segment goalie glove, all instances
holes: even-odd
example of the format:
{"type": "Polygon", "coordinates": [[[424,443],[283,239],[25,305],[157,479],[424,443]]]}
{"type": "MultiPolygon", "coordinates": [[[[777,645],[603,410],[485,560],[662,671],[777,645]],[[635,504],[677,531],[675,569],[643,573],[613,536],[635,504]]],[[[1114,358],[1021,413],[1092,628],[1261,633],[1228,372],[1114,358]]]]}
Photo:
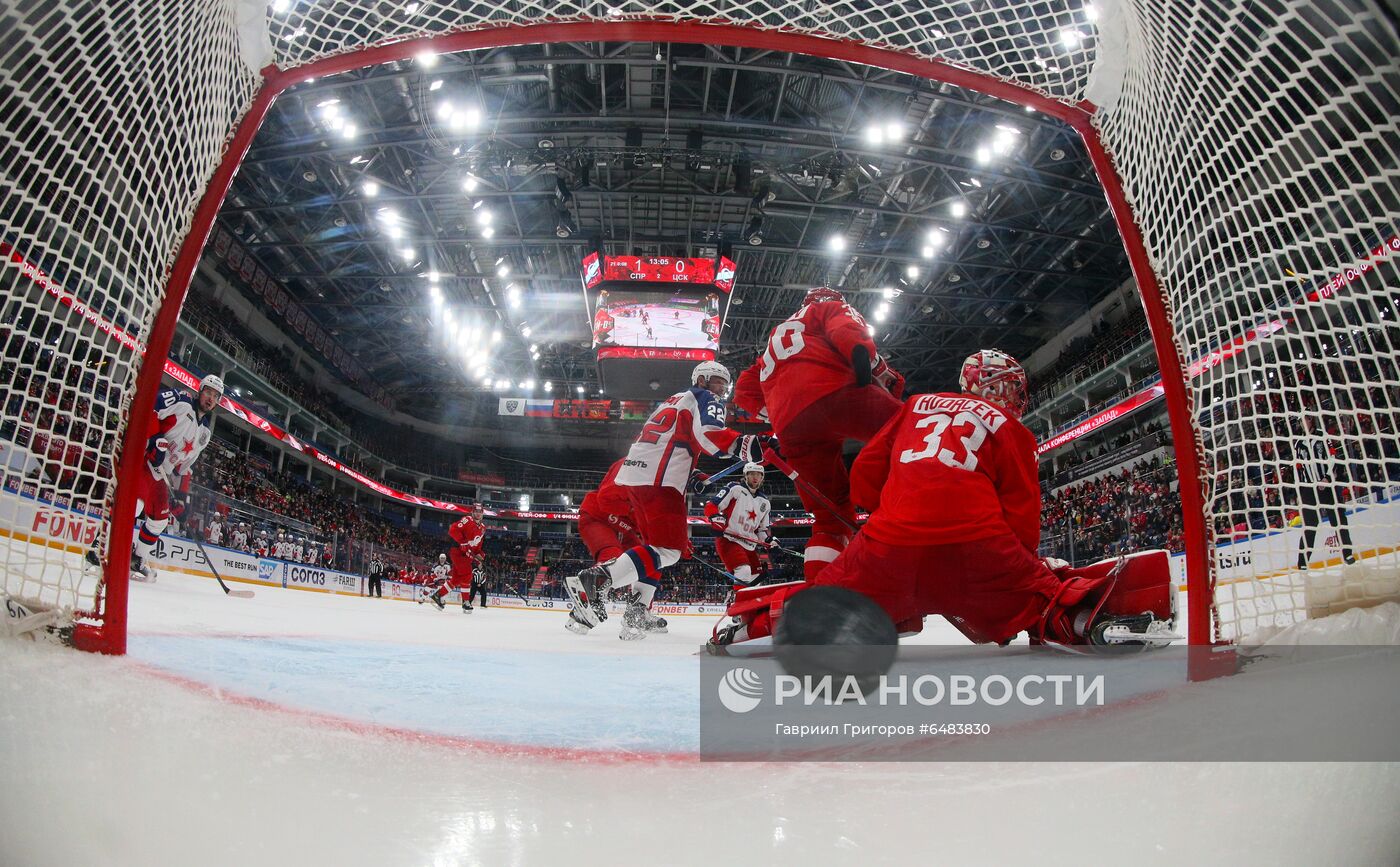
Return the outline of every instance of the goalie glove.
{"type": "Polygon", "coordinates": [[[159,475],[166,461],[169,447],[169,442],[165,437],[157,435],[149,438],[145,456],[146,461],[153,474],[159,475]]]}
{"type": "Polygon", "coordinates": [[[877,355],[871,373],[873,382],[886,390],[897,399],[902,399],[905,383],[905,379],[898,371],[894,370],[882,356],[877,355]]]}

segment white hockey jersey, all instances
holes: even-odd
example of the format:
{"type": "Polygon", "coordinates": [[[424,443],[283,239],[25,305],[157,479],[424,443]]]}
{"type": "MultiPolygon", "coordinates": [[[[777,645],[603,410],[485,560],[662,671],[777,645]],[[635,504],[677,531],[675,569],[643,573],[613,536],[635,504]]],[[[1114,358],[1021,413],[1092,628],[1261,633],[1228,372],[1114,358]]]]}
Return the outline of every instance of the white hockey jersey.
{"type": "Polygon", "coordinates": [[[211,544],[218,545],[222,544],[224,526],[216,519],[210,523],[207,529],[207,536],[208,540],[211,544]]]}
{"type": "Polygon", "coordinates": [[[699,454],[728,455],[739,433],[725,428],[725,406],[715,395],[705,389],[693,387],[666,400],[653,411],[630,449],[615,478],[616,485],[627,487],[669,487],[684,493],[699,454]]]}
{"type": "Polygon", "coordinates": [[[766,541],[769,535],[768,529],[771,525],[771,503],[764,494],[752,492],[744,482],[736,480],[709,500],[705,509],[707,518],[719,518],[727,531],[726,537],[748,550],[753,550],[757,542],[766,541]]]}
{"type": "Polygon", "coordinates": [[[448,564],[439,563],[432,568],[433,579],[437,582],[446,582],[450,577],[451,569],[448,564]]]}
{"type": "Polygon", "coordinates": [[[162,437],[166,440],[166,459],[157,472],[173,488],[178,488],[190,474],[195,463],[211,438],[210,421],[213,413],[201,415],[193,397],[178,389],[164,388],[157,393],[155,405],[155,416],[148,444],[162,437]]]}

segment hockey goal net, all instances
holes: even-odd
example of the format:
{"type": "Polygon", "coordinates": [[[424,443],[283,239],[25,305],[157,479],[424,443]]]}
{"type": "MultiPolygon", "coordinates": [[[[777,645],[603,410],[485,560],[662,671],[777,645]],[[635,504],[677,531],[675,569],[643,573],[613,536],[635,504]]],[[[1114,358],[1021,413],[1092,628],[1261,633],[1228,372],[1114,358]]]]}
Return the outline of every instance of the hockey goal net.
{"type": "Polygon", "coordinates": [[[1398,555],[1400,280],[1397,42],[1394,21],[1374,3],[1338,0],[1005,2],[799,2],[744,0],[595,3],[415,0],[209,0],[205,2],[57,0],[6,5],[0,12],[0,140],[4,267],[0,522],[0,569],[5,595],[78,624],[80,645],[116,653],[125,647],[126,559],[130,536],[143,432],[127,420],[147,417],[192,270],[239,159],[275,95],[295,82],[421,54],[545,42],[685,42],[803,53],[881,66],[977,89],[1061,117],[1079,130],[1100,174],[1135,269],[1162,369],[1180,472],[1193,642],[1217,642],[1395,594],[1398,555]],[[1352,550],[1344,552],[1332,524],[1324,522],[1302,571],[1296,562],[1307,525],[1334,500],[1347,511],[1352,550]],[[1323,441],[1332,475],[1319,479],[1293,452],[1308,433],[1323,441]],[[106,569],[85,568],[82,553],[95,543],[106,569]]]}

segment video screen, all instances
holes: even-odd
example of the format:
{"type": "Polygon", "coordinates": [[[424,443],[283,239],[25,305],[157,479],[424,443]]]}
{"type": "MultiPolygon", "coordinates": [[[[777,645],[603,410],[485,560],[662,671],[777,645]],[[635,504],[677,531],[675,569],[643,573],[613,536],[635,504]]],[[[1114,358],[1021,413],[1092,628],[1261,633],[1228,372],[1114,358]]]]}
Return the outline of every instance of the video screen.
{"type": "Polygon", "coordinates": [[[653,286],[650,292],[601,289],[597,295],[592,325],[594,348],[619,347],[717,350],[721,325],[721,302],[718,292],[657,292],[653,286]]]}

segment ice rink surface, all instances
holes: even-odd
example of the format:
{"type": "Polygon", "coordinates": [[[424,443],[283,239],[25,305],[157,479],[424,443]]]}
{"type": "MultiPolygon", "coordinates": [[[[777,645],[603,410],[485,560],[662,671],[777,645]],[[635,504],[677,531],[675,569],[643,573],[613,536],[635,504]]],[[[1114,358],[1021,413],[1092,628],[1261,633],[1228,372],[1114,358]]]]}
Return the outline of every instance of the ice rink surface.
{"type": "MultiPolygon", "coordinates": [[[[253,600],[225,598],[209,580],[166,572],[155,585],[133,585],[129,657],[103,658],[24,641],[0,641],[4,775],[0,864],[186,865],[845,864],[1400,864],[1400,766],[1384,764],[1260,763],[875,763],[703,764],[697,761],[697,649],[711,626],[710,618],[672,617],[670,633],[638,642],[618,642],[614,620],[581,639],[564,631],[562,612],[455,609],[261,587],[253,600]]],[[[922,641],[960,643],[950,626],[931,621],[922,641]]],[[[1224,688],[1250,688],[1245,674],[1224,688]]]]}

